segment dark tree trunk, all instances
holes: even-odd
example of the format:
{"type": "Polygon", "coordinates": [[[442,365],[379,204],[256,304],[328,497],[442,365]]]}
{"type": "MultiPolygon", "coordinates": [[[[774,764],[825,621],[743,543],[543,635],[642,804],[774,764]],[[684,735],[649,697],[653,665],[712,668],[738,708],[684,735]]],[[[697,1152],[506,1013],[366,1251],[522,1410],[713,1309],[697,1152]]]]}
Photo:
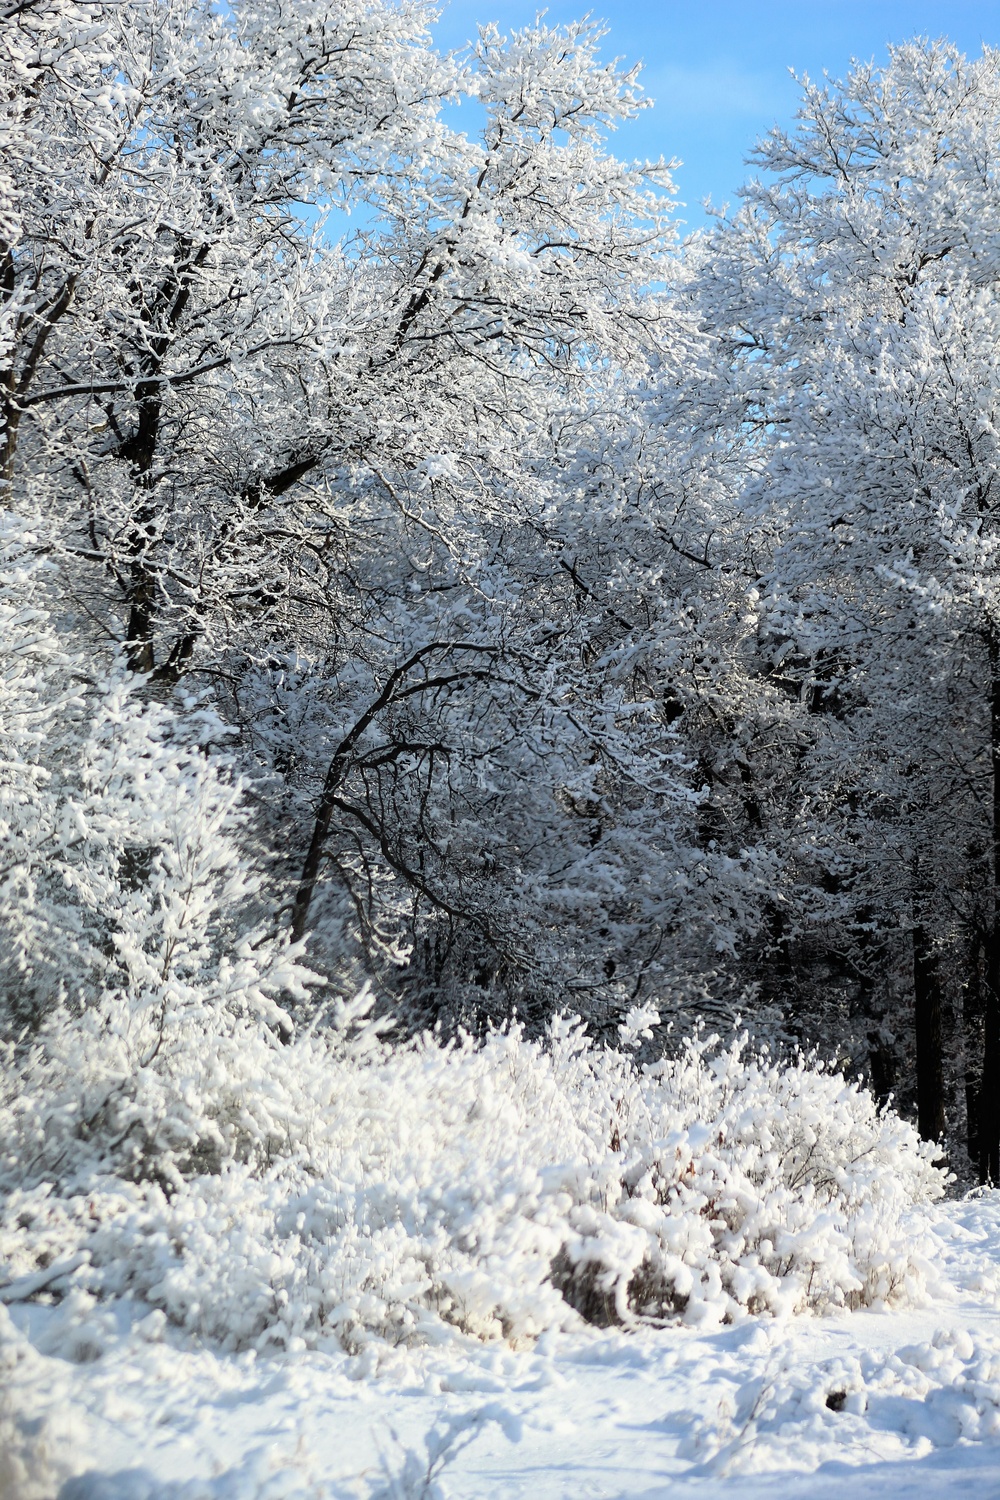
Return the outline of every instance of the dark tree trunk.
{"type": "Polygon", "coordinates": [[[992,627],[988,639],[990,675],[991,719],[992,831],[991,852],[992,894],[989,931],[985,943],[985,974],[983,1016],[983,1059],[979,1105],[980,1135],[980,1181],[1000,1182],[1000,637],[992,627]]]}
{"type": "Polygon", "coordinates": [[[156,516],[149,498],[154,484],[153,472],[160,430],[162,395],[159,385],[150,381],[136,388],[138,418],[135,431],[120,449],[120,455],[132,470],[139,504],[129,532],[129,613],[126,634],[128,649],[127,659],[131,670],[145,674],[152,671],[155,663],[153,643],[153,618],[155,603],[155,581],[148,564],[148,555],[152,545],[156,516]]]}
{"type": "Polygon", "coordinates": [[[164,392],[163,369],[192,294],[195,273],[203,266],[212,246],[207,239],[192,256],[192,245],[187,236],[178,236],[174,263],[170,268],[151,308],[144,308],[141,317],[158,330],[150,334],[149,344],[138,360],[142,376],[135,387],[136,423],[133,433],[120,445],[119,455],[132,470],[139,503],[129,533],[127,659],[132,670],[146,675],[155,669],[154,626],[158,601],[156,578],[150,559],[156,544],[157,512],[154,496],[156,485],[155,467],[161,434],[164,392]]]}
{"type": "Polygon", "coordinates": [[[885,1104],[896,1090],[897,1070],[893,1035],[886,1030],[887,996],[884,967],[886,951],[884,935],[875,936],[876,913],[869,907],[861,907],[855,915],[857,958],[855,973],[857,986],[856,1007],[866,1029],[868,1085],[880,1104],[885,1104]]]}
{"type": "Polygon", "coordinates": [[[966,1114],[966,1138],[969,1161],[978,1165],[980,1150],[980,1108],[983,1001],[983,939],[975,921],[969,941],[969,959],[967,976],[962,991],[963,1067],[966,1114]]]}
{"type": "Polygon", "coordinates": [[[913,968],[915,1036],[916,1042],[918,1127],[921,1136],[926,1140],[939,1141],[943,1134],[945,1125],[941,990],[939,969],[930,936],[922,923],[918,923],[913,929],[913,968]]]}

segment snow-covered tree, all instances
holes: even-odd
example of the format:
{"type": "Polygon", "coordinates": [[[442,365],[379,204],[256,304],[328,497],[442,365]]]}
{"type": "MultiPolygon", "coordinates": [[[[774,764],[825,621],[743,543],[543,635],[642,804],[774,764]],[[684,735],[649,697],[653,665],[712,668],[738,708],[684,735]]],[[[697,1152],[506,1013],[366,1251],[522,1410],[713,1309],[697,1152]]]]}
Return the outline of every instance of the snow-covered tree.
{"type": "Polygon", "coordinates": [[[728,423],[748,455],[743,503],[764,559],[763,663],[786,681],[815,725],[794,773],[806,811],[799,823],[809,882],[823,894],[805,925],[822,918],[867,1004],[876,978],[913,965],[902,985],[915,1004],[917,1096],[922,1130],[936,1137],[944,1126],[941,1004],[949,982],[963,998],[970,1047],[985,1019],[983,1063],[967,1058],[971,1133],[984,1173],[997,1177],[1000,1122],[993,1105],[1000,1054],[1000,816],[1000,648],[996,560],[997,390],[993,356],[998,332],[995,165],[1000,144],[1000,57],[992,50],[969,62],[948,44],[915,42],[892,50],[888,67],[858,66],[843,85],[806,83],[797,128],[768,136],[751,159],[770,175],[746,188],[744,209],[701,251],[703,315],[719,335],[730,363],[728,423]],[[900,951],[900,932],[909,934],[909,958],[900,951]]]}
{"type": "Polygon", "coordinates": [[[429,44],[430,11],[411,5],[62,6],[38,2],[8,17],[4,42],[12,125],[6,429],[8,492],[58,564],[77,624],[123,647],[129,664],[162,693],[193,672],[213,687],[257,780],[260,825],[279,852],[268,874],[295,937],[312,929],[315,960],[352,987],[361,967],[404,989],[414,1007],[546,1011],[568,984],[597,1016],[655,980],[691,991],[753,918],[760,869],[740,841],[713,839],[698,814],[705,772],[672,728],[674,680],[691,654],[690,564],[679,547],[662,438],[645,462],[651,385],[687,357],[693,333],[660,289],[672,265],[663,168],[625,166],[606,153],[605,134],[640,104],[634,74],[598,60],[599,30],[536,24],[506,37],[488,26],[462,55],[442,58],[429,44]],[[335,218],[343,206],[361,210],[365,227],[338,242],[335,218]],[[478,127],[466,135],[441,105],[465,99],[478,127]]]}

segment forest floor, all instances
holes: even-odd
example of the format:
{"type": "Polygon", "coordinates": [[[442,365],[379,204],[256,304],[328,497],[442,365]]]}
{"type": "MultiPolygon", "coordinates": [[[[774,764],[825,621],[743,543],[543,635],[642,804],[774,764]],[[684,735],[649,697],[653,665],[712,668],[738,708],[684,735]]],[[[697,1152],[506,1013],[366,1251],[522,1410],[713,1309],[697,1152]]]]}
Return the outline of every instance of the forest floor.
{"type": "Polygon", "coordinates": [[[932,1234],[925,1305],[779,1320],[757,1319],[707,1332],[682,1327],[551,1335],[523,1351],[456,1338],[435,1348],[373,1350],[358,1356],[312,1352],[266,1359],[220,1355],[174,1335],[161,1314],[127,1301],[101,1307],[70,1297],[52,1308],[19,1301],[0,1311],[0,1495],[3,1500],[365,1500],[515,1500],[722,1500],[845,1500],[849,1497],[1000,1497],[1000,1191],[921,1210],[918,1229],[932,1234]]]}

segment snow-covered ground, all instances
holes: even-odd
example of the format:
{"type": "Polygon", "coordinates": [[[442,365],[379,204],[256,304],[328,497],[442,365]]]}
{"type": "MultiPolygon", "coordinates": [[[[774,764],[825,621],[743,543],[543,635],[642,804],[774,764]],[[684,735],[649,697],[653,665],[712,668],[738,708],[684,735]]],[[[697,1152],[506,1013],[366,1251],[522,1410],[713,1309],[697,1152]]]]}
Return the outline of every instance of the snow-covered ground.
{"type": "Polygon", "coordinates": [[[748,1320],[705,1333],[691,1328],[556,1332],[521,1350],[464,1337],[420,1349],[370,1348],[360,1356],[310,1351],[270,1358],[216,1354],[171,1329],[161,1313],[127,1302],[91,1307],[82,1292],[49,1307],[17,1300],[0,1312],[0,1494],[15,1500],[275,1500],[435,1496],[578,1500],[643,1497],[811,1500],[852,1497],[1000,1496],[1000,1192],[914,1211],[914,1236],[931,1236],[924,1306],[748,1320]]]}

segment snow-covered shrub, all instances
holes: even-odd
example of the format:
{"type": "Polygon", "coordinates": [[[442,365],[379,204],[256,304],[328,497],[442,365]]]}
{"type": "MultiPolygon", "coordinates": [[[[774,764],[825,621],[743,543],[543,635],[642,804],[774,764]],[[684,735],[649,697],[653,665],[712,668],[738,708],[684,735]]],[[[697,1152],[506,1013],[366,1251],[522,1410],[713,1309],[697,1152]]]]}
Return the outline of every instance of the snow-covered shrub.
{"type": "Polygon", "coordinates": [[[35,536],[25,524],[0,508],[0,1011],[8,1026],[27,1023],[60,994],[70,934],[66,931],[66,904],[51,901],[53,883],[51,863],[59,800],[53,788],[53,765],[73,762],[82,708],[81,686],[53,630],[43,601],[45,568],[35,536]],[[63,965],[50,968],[47,960],[53,949],[61,952],[63,965]]]}
{"type": "MultiPolygon", "coordinates": [[[[241,789],[224,756],[212,747],[227,731],[214,714],[192,699],[179,716],[171,705],[141,699],[139,679],[117,667],[106,673],[58,647],[46,605],[43,550],[23,524],[6,515],[0,522],[0,1048],[4,1049],[5,1166],[14,1173],[73,1172],[77,1164],[178,1183],[185,1172],[220,1164],[243,1151],[245,1106],[228,1110],[223,1083],[228,1054],[248,1028],[288,1027],[279,996],[301,997],[308,978],[291,946],[266,931],[255,910],[256,880],[240,847],[241,789]]],[[[245,1149],[258,1148],[263,1133],[256,1119],[245,1149]]]]}
{"type": "MultiPolygon", "coordinates": [[[[31,1183],[14,1166],[25,1132],[24,1109],[8,1102],[0,1117],[8,1197],[0,1247],[12,1277],[43,1274],[47,1290],[136,1295],[191,1332],[233,1348],[437,1340],[456,1329],[483,1338],[521,1340],[584,1319],[627,1324],[681,1317],[691,1324],[903,1297],[920,1285],[920,1261],[901,1226],[908,1205],[940,1193],[943,1178],[913,1130],[856,1084],[803,1058],[786,1064],[750,1052],[744,1040],[690,1039],[678,1057],[640,1066],[629,1052],[593,1045],[579,1024],[559,1020],[544,1041],[528,1040],[516,1026],[446,1047],[429,1037],[394,1049],[349,1015],[286,1046],[249,1020],[186,1061],[191,1092],[210,1088],[219,1129],[220,1171],[174,1179],[172,1189],[102,1176],[99,1152],[89,1173],[79,1155],[70,1169],[39,1157],[31,1183]]],[[[34,1075],[34,1119],[43,1122],[52,1106],[34,1075]]]]}

